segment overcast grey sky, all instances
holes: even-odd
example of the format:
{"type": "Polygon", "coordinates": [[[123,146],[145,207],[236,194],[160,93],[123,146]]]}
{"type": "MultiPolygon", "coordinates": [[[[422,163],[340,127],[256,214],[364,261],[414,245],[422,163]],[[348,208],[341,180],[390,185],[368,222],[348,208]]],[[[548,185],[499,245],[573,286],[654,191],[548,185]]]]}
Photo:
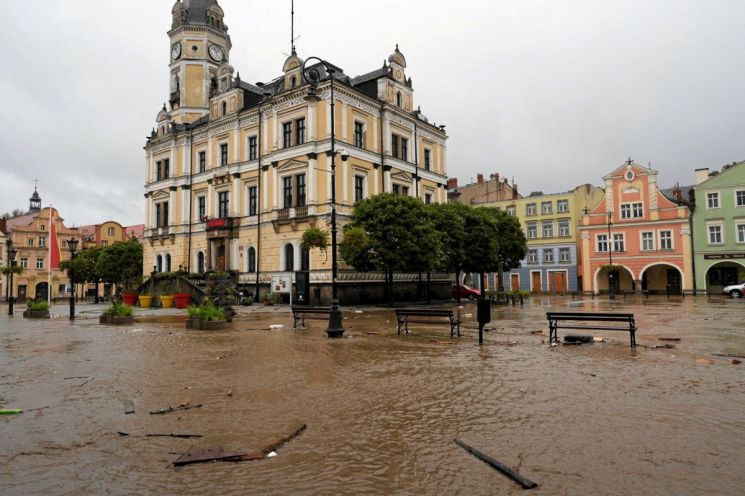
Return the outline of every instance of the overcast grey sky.
{"type": "MultiPolygon", "coordinates": [[[[630,157],[659,171],[662,185],[691,183],[695,167],[717,167],[745,157],[745,5],[742,0],[478,0],[445,1],[381,0],[374,3],[336,0],[295,0],[298,54],[327,58],[353,76],[378,68],[399,42],[415,87],[415,102],[431,120],[448,126],[448,175],[466,183],[479,172],[514,177],[524,194],[531,191],[558,192],[586,182],[601,184],[601,177],[630,157]]],[[[0,212],[26,207],[37,177],[43,202],[59,208],[68,225],[82,225],[112,219],[127,224],[144,223],[144,142],[167,95],[171,0],[0,0],[4,21],[0,39],[5,47],[0,79],[3,109],[0,115],[0,212]]],[[[221,0],[233,45],[230,61],[245,81],[268,81],[279,75],[290,44],[290,1],[221,0]]]]}

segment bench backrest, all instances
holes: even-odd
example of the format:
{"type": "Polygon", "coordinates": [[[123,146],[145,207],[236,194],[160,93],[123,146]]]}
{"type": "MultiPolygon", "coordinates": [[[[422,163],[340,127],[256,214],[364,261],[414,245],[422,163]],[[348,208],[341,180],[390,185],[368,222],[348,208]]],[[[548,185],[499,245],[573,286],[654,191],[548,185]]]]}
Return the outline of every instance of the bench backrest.
{"type": "Polygon", "coordinates": [[[310,307],[296,306],[292,306],[291,309],[294,312],[318,313],[323,312],[329,312],[331,307],[310,307]]]}
{"type": "Polygon", "coordinates": [[[450,317],[454,315],[454,311],[450,310],[421,309],[396,309],[396,314],[398,315],[425,316],[445,316],[450,317]]]}
{"type": "Polygon", "coordinates": [[[547,312],[546,315],[548,320],[560,320],[583,321],[594,321],[617,322],[628,322],[634,319],[634,314],[630,313],[600,313],[578,312],[547,312]]]}

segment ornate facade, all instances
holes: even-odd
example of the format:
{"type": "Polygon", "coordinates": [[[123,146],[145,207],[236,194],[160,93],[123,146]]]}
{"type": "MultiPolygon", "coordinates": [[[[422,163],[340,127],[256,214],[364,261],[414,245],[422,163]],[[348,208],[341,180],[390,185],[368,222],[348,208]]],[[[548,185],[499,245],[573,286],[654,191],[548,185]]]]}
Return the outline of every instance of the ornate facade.
{"type": "Polygon", "coordinates": [[[223,12],[216,0],[177,1],[172,10],[173,22],[169,35],[171,48],[169,101],[157,116],[156,126],[146,144],[146,179],[145,272],[169,259],[171,267],[185,266],[189,271],[228,270],[239,271],[241,283],[268,285],[273,274],[309,271],[311,281],[320,285],[330,283],[331,259],[317,249],[308,254],[300,249],[300,237],[308,227],[330,228],[332,160],[336,167],[336,204],[339,223],[346,222],[356,201],[385,191],[415,196],[426,202],[446,202],[446,139],[444,126],[431,125],[415,105],[412,80],[406,75],[407,61],[398,46],[379,69],[354,78],[332,64],[307,64],[306,74],[314,68],[321,77],[313,89],[303,75],[304,62],[293,49],[279,77],[266,84],[243,82],[230,64],[231,43],[223,12]],[[334,80],[334,130],[331,123],[331,76],[334,80]],[[332,131],[336,140],[336,158],[330,154],[332,131]]]}

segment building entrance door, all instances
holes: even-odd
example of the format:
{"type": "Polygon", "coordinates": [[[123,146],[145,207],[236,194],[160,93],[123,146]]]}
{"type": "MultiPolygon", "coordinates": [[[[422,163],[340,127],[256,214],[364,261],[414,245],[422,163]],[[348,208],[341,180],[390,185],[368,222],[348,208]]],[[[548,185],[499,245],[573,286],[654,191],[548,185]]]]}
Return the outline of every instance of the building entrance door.
{"type": "Polygon", "coordinates": [[[224,272],[226,270],[225,263],[225,245],[219,245],[217,250],[216,263],[216,271],[220,272],[224,272]]]}
{"type": "Polygon", "coordinates": [[[35,299],[45,301],[48,299],[49,293],[49,287],[47,282],[41,282],[36,285],[35,292],[35,299]]]}
{"type": "Polygon", "coordinates": [[[680,273],[675,269],[667,269],[667,285],[671,294],[681,294],[681,284],[680,273]]]}
{"type": "Polygon", "coordinates": [[[549,291],[555,293],[563,293],[567,292],[567,280],[565,272],[549,272],[549,291]]]}
{"type": "Polygon", "coordinates": [[[542,292],[541,273],[539,272],[532,272],[531,274],[532,286],[532,292],[538,294],[542,292]]]}
{"type": "Polygon", "coordinates": [[[519,274],[511,274],[511,290],[514,291],[519,291],[520,289],[519,274]]]}

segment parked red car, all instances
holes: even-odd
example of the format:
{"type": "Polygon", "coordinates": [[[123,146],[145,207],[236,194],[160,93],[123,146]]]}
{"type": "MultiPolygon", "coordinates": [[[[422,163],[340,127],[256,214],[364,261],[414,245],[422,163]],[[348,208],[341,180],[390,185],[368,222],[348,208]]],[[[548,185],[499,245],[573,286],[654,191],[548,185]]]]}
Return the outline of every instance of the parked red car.
{"type": "Polygon", "coordinates": [[[451,296],[454,300],[458,298],[458,293],[460,293],[460,298],[475,299],[480,296],[480,291],[465,285],[452,285],[451,290],[451,296]]]}

